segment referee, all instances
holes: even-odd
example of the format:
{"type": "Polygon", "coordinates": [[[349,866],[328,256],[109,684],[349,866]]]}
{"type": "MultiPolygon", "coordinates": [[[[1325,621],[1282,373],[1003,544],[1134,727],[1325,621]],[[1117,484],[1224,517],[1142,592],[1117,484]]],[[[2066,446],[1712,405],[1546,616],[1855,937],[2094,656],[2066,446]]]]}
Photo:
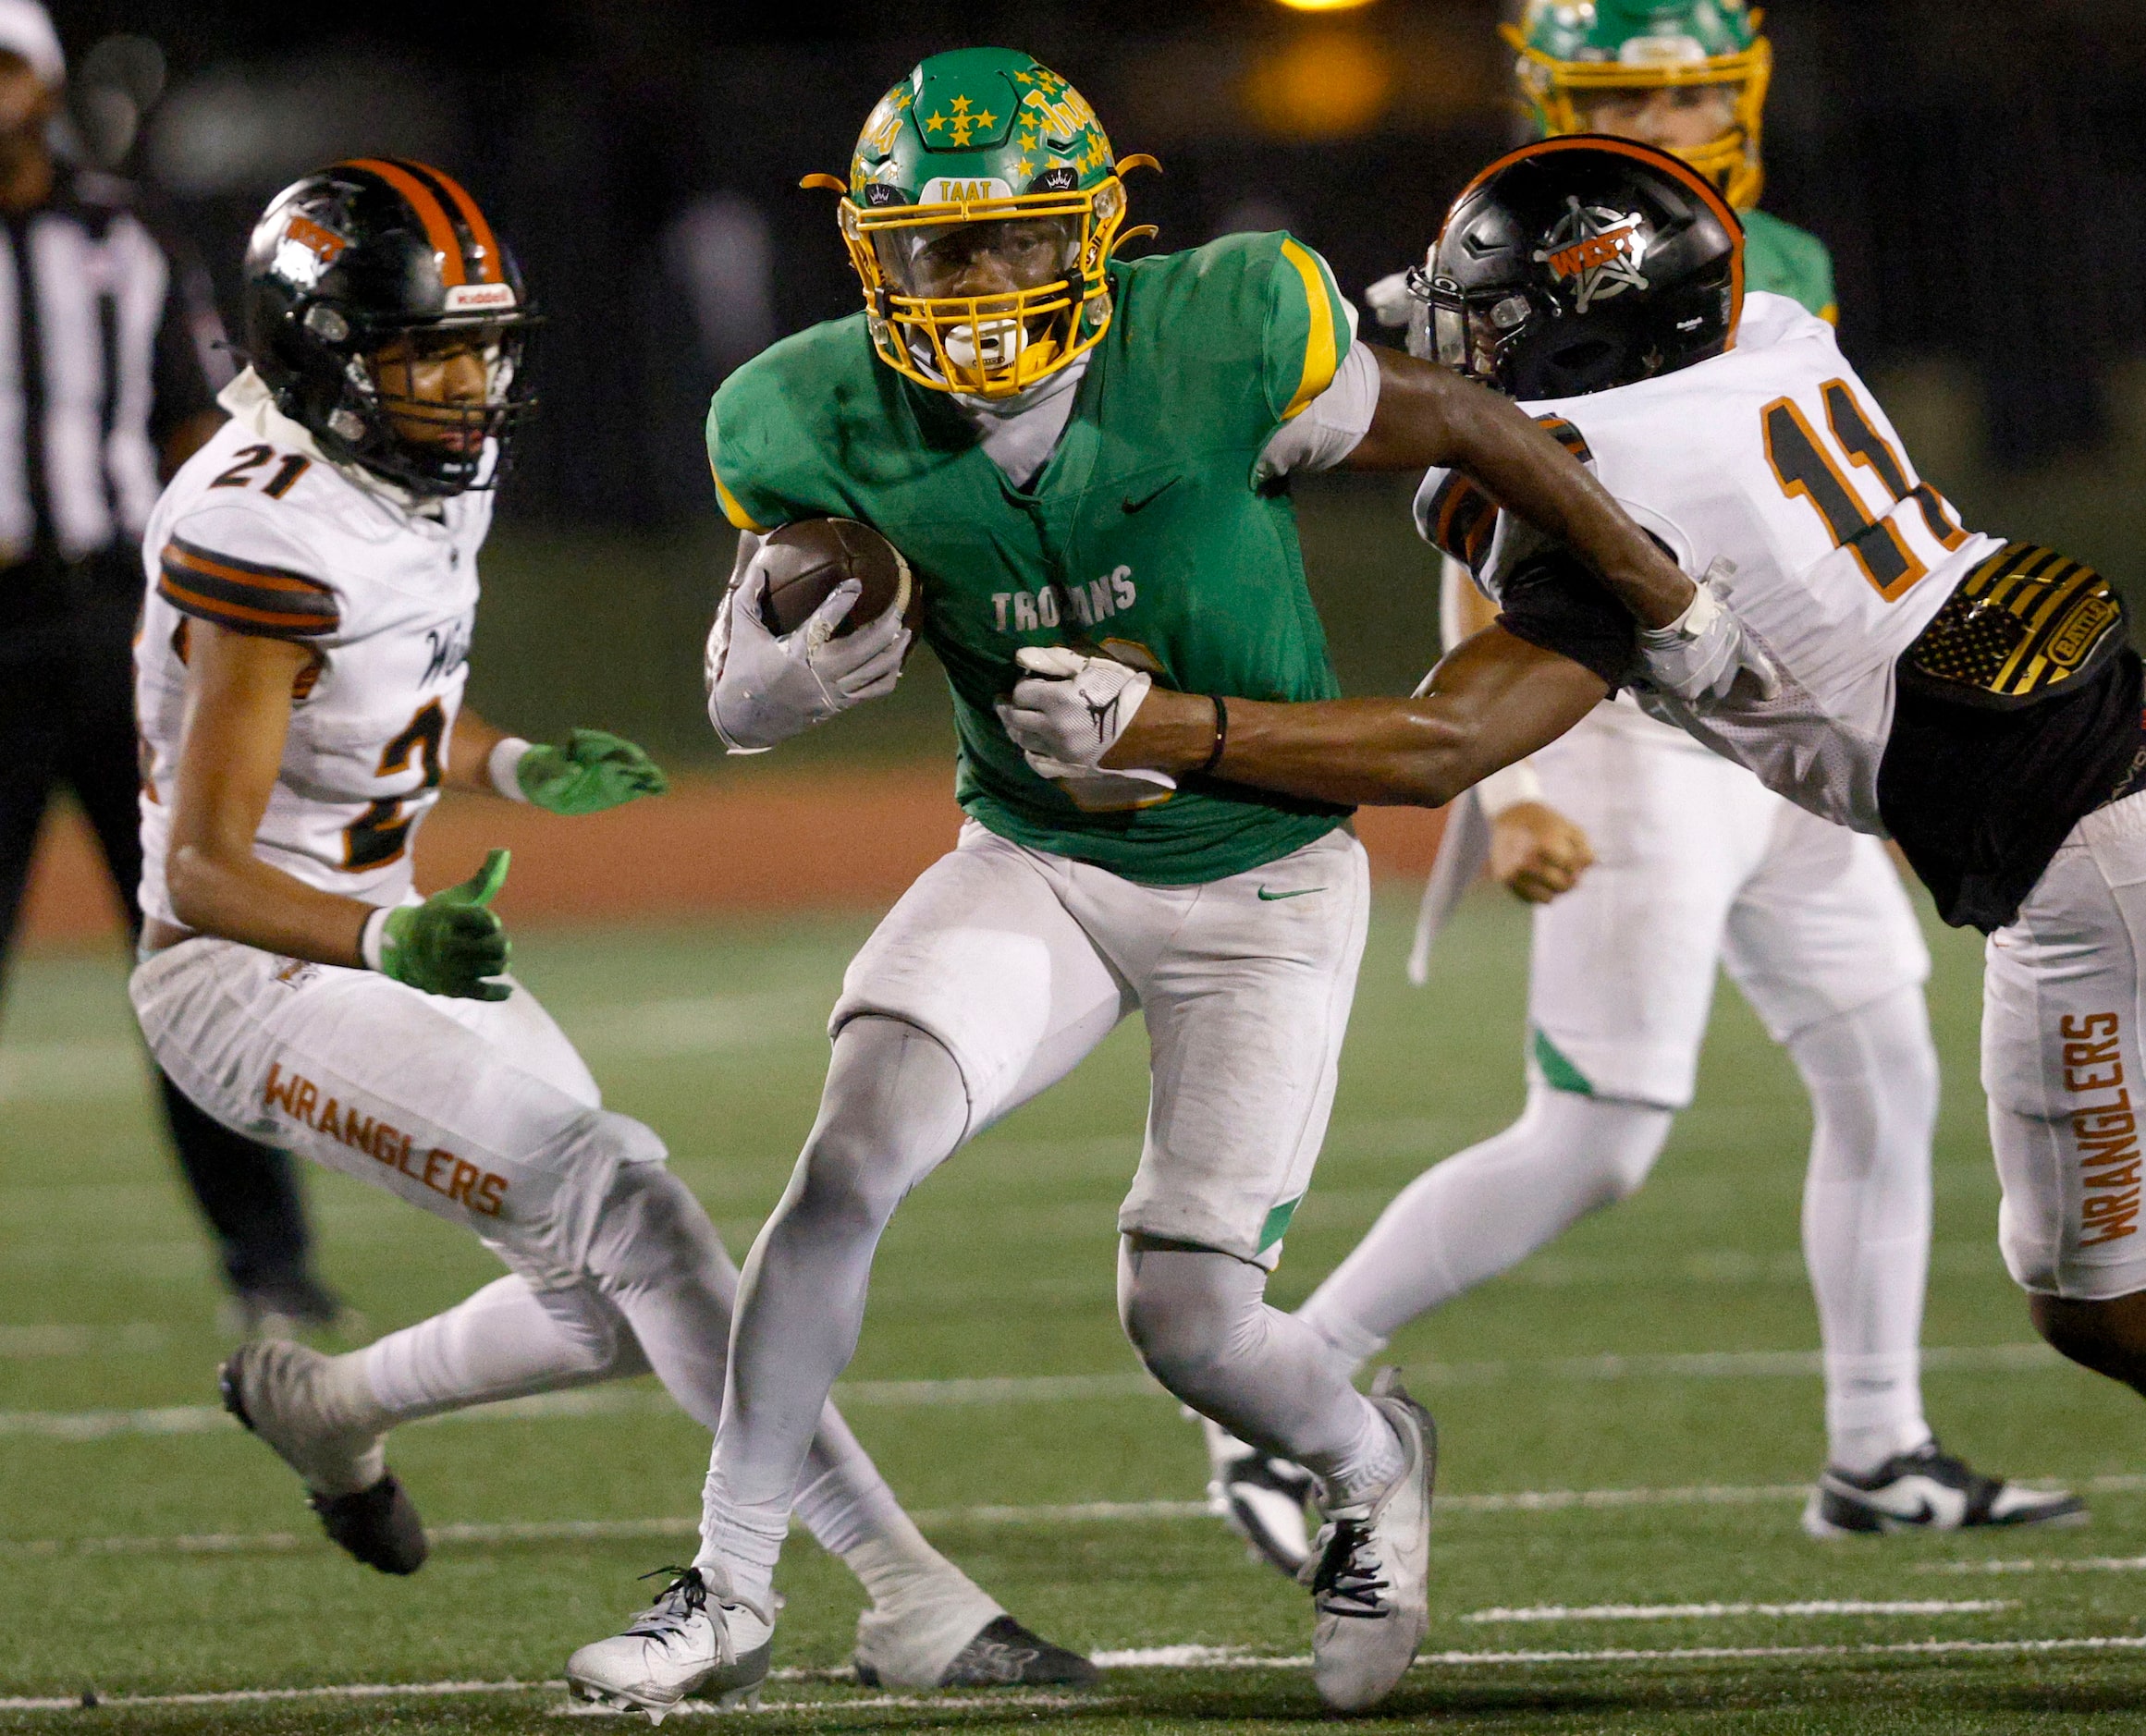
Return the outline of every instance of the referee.
{"type": "MultiPolygon", "coordinates": [[[[68,785],[93,827],[134,930],[141,865],[131,642],[145,581],[139,542],[162,483],[220,423],[208,375],[221,334],[202,275],[139,210],[125,183],[55,160],[50,141],[66,68],[51,19],[34,0],[0,0],[0,969],[17,923],[41,821],[57,786],[68,785]]],[[[188,1182],[215,1233],[243,1331],[274,1332],[334,1324],[340,1305],[310,1274],[308,1230],[290,1158],[224,1130],[158,1075],[166,1117],[188,1182]]]]}

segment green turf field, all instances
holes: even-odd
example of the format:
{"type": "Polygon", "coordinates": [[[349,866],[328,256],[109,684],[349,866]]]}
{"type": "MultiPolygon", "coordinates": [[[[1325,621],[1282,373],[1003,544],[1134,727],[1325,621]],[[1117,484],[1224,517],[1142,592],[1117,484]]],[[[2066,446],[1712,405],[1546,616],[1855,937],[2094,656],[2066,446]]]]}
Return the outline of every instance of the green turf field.
{"type": "MultiPolygon", "coordinates": [[[[1935,1007],[1949,1080],[1938,1160],[1929,1411],[1946,1441],[1982,1465],[2089,1487],[2092,1526],[2044,1535],[1815,1546],[1797,1530],[1797,1489],[1821,1457],[1814,1322],[1795,1240],[1806,1113],[1791,1073],[1739,1004],[1724,1000],[1695,1107],[1645,1192],[1395,1346],[1445,1435],[1430,1653],[1373,1727],[1503,1731],[2146,1730],[2146,1421],[2136,1400],[2036,1350],[1993,1248],[1994,1192],[1973,1082],[1975,945],[1942,934],[1935,1007]],[[1602,1605],[1745,1605],[1712,1616],[1603,1619],[1602,1605]],[[1780,1611],[1809,1601],[1921,1605],[1885,1614],[1780,1611]]],[[[452,1731],[556,1728],[564,1656],[639,1606],[634,1576],[686,1557],[707,1443],[646,1383],[407,1431],[390,1455],[439,1534],[433,1561],[411,1582],[388,1582],[328,1549],[282,1466],[211,1409],[219,1340],[207,1257],[151,1129],[115,960],[31,960],[10,988],[0,1074],[0,1729],[42,1731],[452,1731]],[[173,1698],[356,1684],[434,1684],[398,1697],[173,1698]],[[98,1710],[38,1709],[92,1688],[98,1710]]],[[[1297,1730],[1320,1717],[1306,1673],[1306,1601],[1196,1511],[1204,1468],[1196,1433],[1141,1377],[1112,1318],[1112,1213],[1135,1155],[1145,1082],[1139,1033],[1127,1029],[1068,1083],[983,1140],[909,1202],[886,1243],[847,1410],[933,1536],[1026,1620],[1060,1639],[1130,1657],[1078,1705],[1018,1695],[876,1696],[837,1684],[859,1595],[801,1538],[786,1562],[777,1681],[753,1729],[1297,1730]]],[[[864,920],[523,939],[517,962],[585,1049],[613,1104],[652,1121],[741,1255],[811,1119],[825,1048],[819,1024],[864,920]]],[[[1300,1298],[1423,1162],[1501,1126],[1517,1105],[1522,919],[1498,894],[1469,904],[1425,994],[1401,980],[1406,909],[1390,901],[1374,934],[1329,1153],[1274,1285],[1279,1300],[1300,1298]]],[[[314,1188],[329,1273],[379,1328],[414,1320],[496,1274],[475,1243],[360,1186],[328,1177],[314,1188]]]]}

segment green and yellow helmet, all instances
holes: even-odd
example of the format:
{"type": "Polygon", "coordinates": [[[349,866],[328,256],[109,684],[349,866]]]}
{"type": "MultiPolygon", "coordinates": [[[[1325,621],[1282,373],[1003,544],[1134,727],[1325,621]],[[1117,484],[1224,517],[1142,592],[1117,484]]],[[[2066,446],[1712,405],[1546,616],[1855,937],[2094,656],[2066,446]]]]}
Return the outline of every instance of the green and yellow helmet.
{"type": "Polygon", "coordinates": [[[1502,27],[1502,32],[1519,54],[1516,73],[1544,137],[1593,130],[1585,111],[1591,94],[1669,88],[1723,87],[1732,97],[1734,121],[1709,144],[1674,153],[1717,183],[1732,204],[1742,211],[1756,206],[1762,189],[1761,118],[1772,67],[1771,44],[1760,31],[1763,13],[1741,0],[1528,0],[1521,25],[1502,27]]]}
{"type": "Polygon", "coordinates": [[[1112,314],[1107,264],[1126,209],[1125,193],[1109,140],[1089,104],[1062,79],[1023,53],[973,47],[937,55],[919,63],[873,110],[855,146],[846,184],[828,175],[807,177],[803,184],[841,190],[840,228],[863,287],[871,337],[879,358],[900,373],[933,389],[992,397],[1016,395],[1068,364],[1101,338],[1112,314]],[[1045,245],[1058,245],[1060,275],[1044,284],[986,296],[922,294],[912,271],[921,249],[956,225],[1062,224],[1062,241],[1045,229],[1045,245]]]}

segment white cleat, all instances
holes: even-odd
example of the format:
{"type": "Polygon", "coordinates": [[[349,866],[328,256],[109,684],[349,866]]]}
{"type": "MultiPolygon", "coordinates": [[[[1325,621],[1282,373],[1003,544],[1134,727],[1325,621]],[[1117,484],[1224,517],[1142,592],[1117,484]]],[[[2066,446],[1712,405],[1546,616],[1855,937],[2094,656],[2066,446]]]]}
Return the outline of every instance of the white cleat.
{"type": "Polygon", "coordinates": [[[1219,1424],[1186,1407],[1183,1413],[1201,1424],[1211,1472],[1207,1489],[1208,1510],[1246,1543],[1248,1556],[1294,1579],[1311,1551],[1305,1510],[1317,1492],[1316,1478],[1288,1460],[1265,1454],[1230,1434],[1219,1424]]]}
{"type": "Polygon", "coordinates": [[[688,1695],[714,1702],[719,1711],[755,1708],[768,1668],[773,1622],[748,1604],[729,1599],[719,1581],[712,1583],[700,1569],[686,1569],[619,1636],[582,1646],[569,1660],[566,1672],[570,1690],[583,1699],[616,1710],[643,1712],[656,1725],[688,1695]]]}
{"type": "Polygon", "coordinates": [[[1397,1685],[1411,1665],[1429,1629],[1428,1580],[1432,1488],[1436,1461],[1436,1431],[1430,1416],[1401,1389],[1394,1370],[1386,1369],[1375,1379],[1370,1398],[1394,1426],[1404,1450],[1404,1469],[1374,1501],[1330,1509],[1301,1577],[1314,1594],[1313,1677],[1322,1699],[1339,1710],[1360,1710],[1378,1704],[1397,1685]]]}

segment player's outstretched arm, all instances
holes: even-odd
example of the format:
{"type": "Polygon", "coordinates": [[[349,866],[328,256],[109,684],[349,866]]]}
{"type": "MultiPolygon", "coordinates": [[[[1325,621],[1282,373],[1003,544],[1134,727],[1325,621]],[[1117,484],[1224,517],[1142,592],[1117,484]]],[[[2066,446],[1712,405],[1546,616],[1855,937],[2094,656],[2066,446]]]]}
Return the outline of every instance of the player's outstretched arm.
{"type": "MultiPolygon", "coordinates": [[[[1016,684],[1010,703],[999,710],[1012,738],[1032,759],[1114,769],[1143,768],[1179,776],[1200,774],[1300,798],[1351,804],[1441,806],[1492,772],[1534,752],[1570,729],[1609,693],[1610,682],[1580,664],[1494,626],[1470,638],[1441,660],[1419,694],[1409,698],[1269,703],[1150,689],[1134,703],[1112,706],[1109,729],[1098,735],[1094,705],[1066,703],[1078,677],[1038,673],[1016,684]]],[[[1023,666],[1036,668],[1037,653],[1023,652],[1023,666]]]]}
{"type": "Polygon", "coordinates": [[[509,987],[486,981],[506,970],[509,947],[498,916],[488,908],[506,874],[506,851],[494,851],[476,878],[415,906],[386,911],[308,886],[255,857],[252,846],[277,777],[288,734],[293,683],[313,654],[305,643],[229,631],[202,618],[190,623],[188,703],[177,772],[166,881],[175,916],[185,927],[286,956],[348,967],[375,969],[429,993],[489,999],[505,998],[509,987]]]}
{"type": "Polygon", "coordinates": [[[575,728],[562,745],[536,744],[503,732],[463,706],[457,719],[443,782],[446,787],[529,802],[554,813],[574,817],[602,812],[642,797],[668,792],[668,778],[644,751],[632,741],[598,729],[575,728]]]}
{"type": "Polygon", "coordinates": [[[1659,629],[1677,620],[1694,601],[1695,586],[1572,455],[1511,401],[1429,361],[1368,345],[1380,367],[1380,397],[1369,429],[1345,462],[1353,469],[1420,472],[1432,468],[1456,469],[1476,480],[1497,501],[1577,553],[1643,626],[1659,629]]]}

